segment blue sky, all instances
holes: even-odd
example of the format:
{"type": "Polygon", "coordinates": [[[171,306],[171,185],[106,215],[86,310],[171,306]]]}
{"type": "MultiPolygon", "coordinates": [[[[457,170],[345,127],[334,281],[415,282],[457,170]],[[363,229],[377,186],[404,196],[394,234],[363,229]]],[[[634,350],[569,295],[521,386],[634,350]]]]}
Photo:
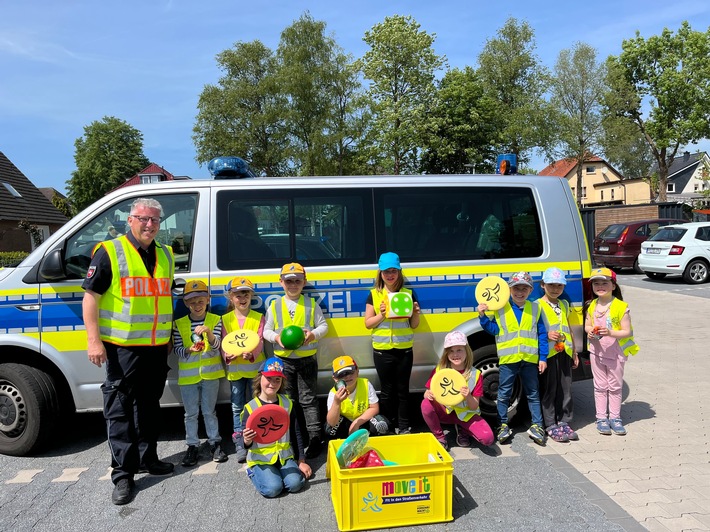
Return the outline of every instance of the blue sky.
{"type": "MultiPolygon", "coordinates": [[[[358,58],[367,50],[362,38],[366,30],[393,14],[412,15],[425,31],[436,34],[435,51],[446,56],[450,67],[476,66],[477,55],[510,15],[528,22],[535,30],[538,56],[551,69],[559,52],[581,41],[596,47],[600,59],[620,53],[622,40],[634,37],[636,29],[645,37],[659,34],[665,26],[675,31],[683,20],[689,20],[693,29],[703,31],[710,26],[710,5],[696,0],[656,1],[623,0],[587,2],[442,0],[438,1],[275,1],[255,2],[191,0],[99,2],[86,0],[0,0],[0,149],[36,186],[63,190],[74,169],[74,142],[91,122],[111,115],[126,121],[143,133],[145,156],[174,174],[200,178],[208,177],[207,167],[196,164],[192,135],[198,97],[205,84],[214,84],[220,75],[214,56],[237,42],[258,39],[275,50],[282,30],[308,9],[315,19],[327,22],[327,30],[347,52],[358,58]]],[[[532,165],[539,170],[546,164],[539,158],[532,165]]]]}

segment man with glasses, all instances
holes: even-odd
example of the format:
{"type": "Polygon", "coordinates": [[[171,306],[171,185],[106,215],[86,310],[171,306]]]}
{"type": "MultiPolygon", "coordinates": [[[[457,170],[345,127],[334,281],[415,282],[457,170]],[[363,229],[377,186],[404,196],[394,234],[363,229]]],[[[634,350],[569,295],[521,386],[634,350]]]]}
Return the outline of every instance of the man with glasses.
{"type": "Polygon", "coordinates": [[[141,198],[133,202],[127,222],[129,229],[125,235],[103,242],[96,248],[84,282],[83,314],[88,340],[88,359],[100,368],[106,362],[106,379],[102,386],[112,469],[111,477],[114,484],[112,499],[114,504],[121,505],[132,501],[135,490],[134,475],[140,471],[156,475],[172,474],[174,464],[158,460],[157,448],[160,402],[168,370],[167,359],[173,319],[172,288],[174,273],[174,257],[171,247],[155,242],[163,212],[160,203],[155,199],[141,198]]]}

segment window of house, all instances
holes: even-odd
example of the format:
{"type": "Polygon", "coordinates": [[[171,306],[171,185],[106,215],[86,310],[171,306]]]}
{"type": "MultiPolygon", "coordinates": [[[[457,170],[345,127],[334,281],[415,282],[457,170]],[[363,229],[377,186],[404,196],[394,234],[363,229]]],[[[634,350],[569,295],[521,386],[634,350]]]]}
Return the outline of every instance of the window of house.
{"type": "Polygon", "coordinates": [[[142,175],[140,176],[140,180],[141,184],[159,183],[161,180],[161,176],[157,174],[153,174],[151,175],[142,175]]]}
{"type": "Polygon", "coordinates": [[[582,188],[582,198],[586,198],[587,196],[587,187],[585,186],[583,187],[582,188]]]}
{"type": "Polygon", "coordinates": [[[612,188],[610,192],[611,196],[611,200],[614,200],[615,198],[615,190],[613,189],[612,188]]]}
{"type": "Polygon", "coordinates": [[[588,174],[595,173],[596,168],[594,167],[596,166],[587,166],[586,169],[586,173],[588,174]]]}
{"type": "Polygon", "coordinates": [[[9,191],[12,196],[19,198],[23,197],[22,196],[11,184],[6,182],[2,182],[5,188],[9,191]]]}
{"type": "Polygon", "coordinates": [[[600,193],[600,198],[602,202],[604,199],[604,190],[601,190],[600,193]]]}
{"type": "Polygon", "coordinates": [[[667,183],[667,192],[674,193],[675,193],[675,183],[667,183]]]}
{"type": "Polygon", "coordinates": [[[694,192],[698,192],[700,189],[700,184],[698,183],[694,183],[694,192]]]}

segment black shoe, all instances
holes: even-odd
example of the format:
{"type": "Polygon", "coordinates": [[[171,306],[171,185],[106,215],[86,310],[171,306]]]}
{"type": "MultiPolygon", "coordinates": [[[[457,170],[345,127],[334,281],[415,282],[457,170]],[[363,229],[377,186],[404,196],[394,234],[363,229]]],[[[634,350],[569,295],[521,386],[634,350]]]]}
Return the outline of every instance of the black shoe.
{"type": "Polygon", "coordinates": [[[134,491],[135,487],[133,479],[128,478],[121,478],[115,485],[112,495],[112,502],[116,505],[123,505],[132,501],[134,497],[134,491]]]}
{"type": "Polygon", "coordinates": [[[305,457],[311,459],[317,457],[320,453],[323,447],[323,443],[320,437],[316,436],[311,438],[307,450],[306,448],[305,457]]]}
{"type": "Polygon", "coordinates": [[[227,461],[228,459],[227,455],[222,451],[220,444],[216,444],[211,447],[212,459],[214,462],[221,463],[227,461]]]}
{"type": "Polygon", "coordinates": [[[174,464],[172,463],[158,460],[158,461],[148,464],[140,466],[139,473],[148,473],[152,475],[160,476],[169,475],[173,473],[174,469],[174,464]]]}
{"type": "Polygon", "coordinates": [[[191,467],[196,465],[198,461],[198,456],[199,454],[198,447],[193,445],[189,445],[187,450],[183,458],[182,462],[182,466],[187,467],[191,467]]]}

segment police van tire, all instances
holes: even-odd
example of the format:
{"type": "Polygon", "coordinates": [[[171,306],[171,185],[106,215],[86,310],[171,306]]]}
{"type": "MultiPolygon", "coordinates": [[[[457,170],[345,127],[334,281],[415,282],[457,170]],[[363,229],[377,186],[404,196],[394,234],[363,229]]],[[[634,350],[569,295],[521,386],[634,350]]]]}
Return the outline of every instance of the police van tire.
{"type": "Polygon", "coordinates": [[[44,372],[35,368],[13,363],[0,364],[0,453],[15,456],[23,456],[31,453],[39,448],[47,437],[51,436],[52,432],[51,428],[57,421],[59,410],[58,394],[52,378],[44,372]]]}
{"type": "MultiPolygon", "coordinates": [[[[483,396],[480,401],[481,414],[485,417],[493,419],[497,418],[497,406],[496,401],[497,397],[499,368],[498,364],[497,351],[495,345],[488,345],[475,350],[474,353],[474,366],[481,371],[481,377],[483,380],[483,396]]],[[[513,389],[508,410],[509,422],[515,416],[519,408],[523,394],[521,385],[519,379],[516,379],[513,389]]]]}

